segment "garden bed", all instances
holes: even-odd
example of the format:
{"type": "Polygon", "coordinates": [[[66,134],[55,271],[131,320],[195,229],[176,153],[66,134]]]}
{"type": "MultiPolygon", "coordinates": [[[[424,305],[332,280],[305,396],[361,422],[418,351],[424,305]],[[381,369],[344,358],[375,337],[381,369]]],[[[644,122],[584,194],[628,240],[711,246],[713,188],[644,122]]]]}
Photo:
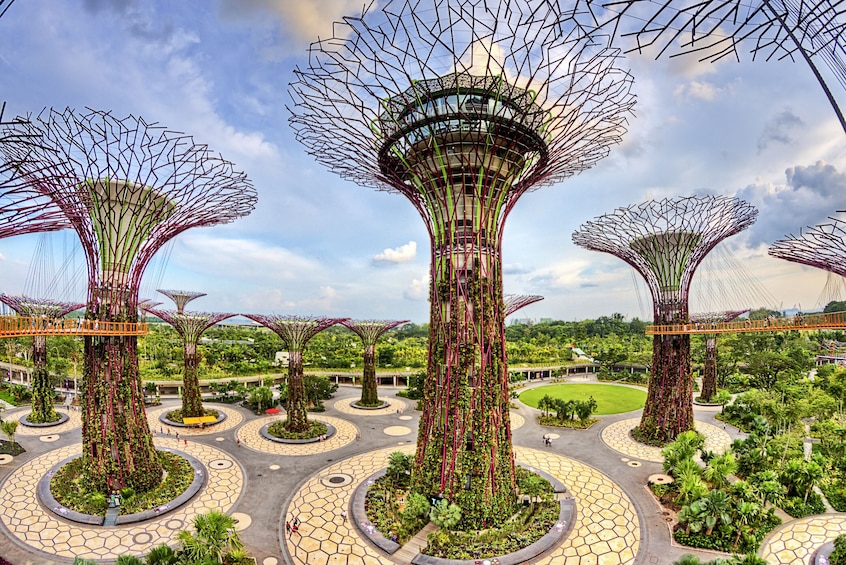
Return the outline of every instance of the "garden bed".
{"type": "Polygon", "coordinates": [[[285,428],[286,420],[279,420],[261,428],[260,433],[263,437],[271,441],[283,443],[311,443],[321,441],[321,438],[327,439],[333,436],[336,431],[334,427],[323,422],[312,420],[309,421],[309,429],[304,432],[294,432],[290,431],[285,428]]]}

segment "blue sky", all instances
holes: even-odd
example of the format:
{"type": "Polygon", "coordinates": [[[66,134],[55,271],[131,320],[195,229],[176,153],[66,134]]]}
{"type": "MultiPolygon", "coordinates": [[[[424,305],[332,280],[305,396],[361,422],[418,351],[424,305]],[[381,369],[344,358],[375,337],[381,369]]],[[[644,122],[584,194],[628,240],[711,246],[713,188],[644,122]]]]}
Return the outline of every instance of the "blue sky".
{"type": "MultiPolygon", "coordinates": [[[[191,230],[179,236],[144,280],[147,297],[156,287],[207,292],[188,308],[210,311],[333,315],[347,317],[428,320],[429,240],[421,218],[403,197],[360,187],[324,170],[296,141],[288,123],[288,88],[294,66],[304,64],[309,42],[331,34],[333,21],[361,9],[361,0],[233,0],[166,2],[94,0],[17,0],[0,21],[0,100],[7,101],[7,115],[38,113],[43,107],[110,109],[118,118],[132,114],[190,134],[246,171],[260,194],[255,213],[226,226],[191,230]]],[[[748,291],[747,304],[726,303],[724,298],[699,299],[695,289],[693,310],[765,306],[814,308],[826,282],[826,273],[766,256],[769,243],[846,208],[846,137],[809,69],[801,62],[700,63],[691,57],[659,61],[634,55],[627,59],[638,100],[627,134],[606,159],[581,175],[525,195],[508,218],[504,238],[505,292],[543,295],[545,300],[523,309],[517,317],[575,320],[619,312],[629,316],[649,316],[647,295],[636,292],[630,268],[614,257],[577,248],[569,237],[580,224],[606,212],[651,198],[709,193],[743,197],[761,210],[757,224],[724,244],[743,273],[705,265],[701,275],[740,285],[752,274],[767,291],[748,291]]],[[[0,291],[15,294],[30,288],[75,245],[75,234],[70,232],[47,236],[27,236],[0,240],[0,291]]],[[[63,300],[83,298],[81,284],[77,290],[56,291],[63,300]]]]}

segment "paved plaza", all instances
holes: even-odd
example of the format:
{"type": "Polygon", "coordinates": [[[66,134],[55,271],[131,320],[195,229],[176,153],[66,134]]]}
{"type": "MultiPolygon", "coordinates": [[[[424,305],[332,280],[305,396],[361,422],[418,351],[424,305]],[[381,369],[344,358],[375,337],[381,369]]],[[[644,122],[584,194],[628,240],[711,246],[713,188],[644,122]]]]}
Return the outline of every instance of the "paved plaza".
{"type": "MultiPolygon", "coordinates": [[[[75,555],[111,564],[121,554],[141,555],[162,541],[174,545],[177,531],[190,528],[193,517],[212,508],[234,515],[242,540],[260,565],[370,565],[400,563],[365,540],[351,520],[350,501],[355,488],[385,465],[391,451],[414,452],[419,414],[413,402],[396,397],[396,388],[380,388],[380,395],[389,405],[377,410],[361,410],[350,406],[360,395],[360,389],[343,386],[327,404],[327,411],[309,416],[335,427],[335,433],[324,441],[293,445],[273,442],[261,436],[260,429],[283,416],[257,416],[238,406],[208,403],[228,416],[222,423],[202,429],[179,429],[180,439],[157,418],[180,404],[174,399],[147,412],[157,445],[189,453],[207,466],[209,483],[188,504],[142,524],[114,527],[85,526],[69,522],[37,502],[35,484],[53,465],[80,452],[80,412],[61,409],[70,419],[60,426],[39,429],[19,426],[16,438],[28,451],[17,457],[0,459],[0,555],[15,565],[54,565],[71,563],[75,555]],[[296,517],[301,522],[298,534],[285,535],[284,521],[296,517]]],[[[575,500],[577,511],[571,533],[563,542],[532,562],[540,564],[667,565],[687,552],[709,561],[720,554],[678,547],[671,541],[668,516],[645,487],[648,475],[661,472],[660,452],[631,442],[627,432],[638,423],[638,412],[604,417],[588,430],[573,430],[538,426],[537,410],[519,404],[511,413],[516,461],[547,472],[563,482],[575,500]],[[554,438],[551,447],[543,444],[544,434],[554,438]]],[[[759,552],[771,565],[804,564],[819,545],[846,531],[846,514],[829,514],[787,522],[768,536],[759,552]]],[[[707,436],[706,448],[722,452],[739,433],[713,419],[714,411],[696,407],[697,429],[707,436]]],[[[6,411],[5,418],[21,418],[27,410],[6,411]]]]}

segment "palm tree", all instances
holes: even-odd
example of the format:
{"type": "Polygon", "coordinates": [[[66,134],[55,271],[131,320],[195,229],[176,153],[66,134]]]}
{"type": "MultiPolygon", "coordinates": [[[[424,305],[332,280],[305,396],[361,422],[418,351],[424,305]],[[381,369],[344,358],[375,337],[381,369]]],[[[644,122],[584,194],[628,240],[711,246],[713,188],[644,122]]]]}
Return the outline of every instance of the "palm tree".
{"type": "Polygon", "coordinates": [[[737,548],[740,539],[745,530],[758,516],[761,510],[760,506],[751,502],[742,502],[735,508],[735,521],[737,525],[737,535],[734,543],[734,547],[737,548]]]}
{"type": "Polygon", "coordinates": [[[744,480],[738,480],[729,486],[729,493],[736,499],[742,502],[756,502],[758,498],[758,493],[756,488],[748,482],[744,480]]]}
{"type": "Polygon", "coordinates": [[[780,503],[785,494],[786,489],[784,485],[776,479],[772,480],[766,480],[759,485],[758,489],[762,496],[762,505],[766,506],[767,502],[771,502],[776,505],[780,503]]]}
{"type": "Polygon", "coordinates": [[[549,417],[549,412],[553,407],[554,403],[554,399],[549,395],[544,395],[538,402],[538,408],[542,410],[545,417],[549,417]]]}
{"type": "Polygon", "coordinates": [[[413,462],[412,456],[396,451],[389,454],[389,459],[388,466],[386,470],[386,475],[396,486],[403,486],[408,484],[413,462]]]}
{"type": "Polygon", "coordinates": [[[729,512],[731,507],[731,500],[729,496],[726,492],[719,490],[712,490],[695,503],[700,505],[704,514],[707,528],[706,535],[711,535],[718,522],[727,525],[731,522],[731,516],[729,512]]]}
{"type": "Polygon", "coordinates": [[[715,488],[720,488],[728,484],[728,475],[733,474],[737,469],[737,464],[734,456],[730,451],[724,454],[713,458],[703,472],[703,478],[709,482],[715,488]]]}
{"type": "Polygon", "coordinates": [[[690,554],[686,554],[681,557],[672,563],[671,565],[701,565],[701,562],[699,558],[690,554]]]}
{"type": "Polygon", "coordinates": [[[805,478],[804,461],[800,459],[792,459],[785,464],[781,470],[780,479],[787,489],[787,496],[798,495],[804,486],[803,482],[805,478]]]}
{"type": "Polygon", "coordinates": [[[179,532],[177,538],[182,546],[182,552],[187,558],[195,560],[210,560],[214,563],[222,564],[227,556],[234,551],[243,549],[243,544],[234,528],[236,521],[230,516],[216,510],[212,510],[207,513],[198,515],[194,519],[194,533],[184,530],[179,532]]]}
{"type": "Polygon", "coordinates": [[[678,493],[677,502],[683,505],[691,503],[700,499],[708,493],[708,486],[698,475],[692,474],[686,474],[678,477],[678,493]]]}
{"type": "Polygon", "coordinates": [[[125,555],[120,555],[116,561],[115,565],[144,565],[144,561],[139,558],[135,556],[125,555]]]}
{"type": "Polygon", "coordinates": [[[162,544],[152,549],[147,555],[145,561],[145,565],[175,565],[177,562],[177,558],[176,554],[172,548],[165,544],[162,544]]]}
{"type": "Polygon", "coordinates": [[[0,428],[3,432],[8,438],[13,448],[15,443],[14,438],[19,421],[15,420],[5,420],[0,423],[0,428]]]}
{"type": "Polygon", "coordinates": [[[805,490],[803,502],[806,503],[809,495],[813,488],[817,485],[824,474],[823,468],[815,461],[809,461],[804,465],[803,474],[803,481],[805,485],[805,490]]]}

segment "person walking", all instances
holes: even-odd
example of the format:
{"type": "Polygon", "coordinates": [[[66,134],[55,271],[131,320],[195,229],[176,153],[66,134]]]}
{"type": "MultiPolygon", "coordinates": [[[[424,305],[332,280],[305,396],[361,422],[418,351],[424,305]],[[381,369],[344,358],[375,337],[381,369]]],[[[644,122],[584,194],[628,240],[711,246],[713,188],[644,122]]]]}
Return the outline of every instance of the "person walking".
{"type": "Polygon", "coordinates": [[[286,521],[286,523],[285,525],[287,534],[290,536],[292,532],[292,527],[290,521],[286,521]]]}
{"type": "Polygon", "coordinates": [[[346,523],[347,519],[347,514],[346,510],[342,510],[341,514],[343,522],[346,523]]]}

